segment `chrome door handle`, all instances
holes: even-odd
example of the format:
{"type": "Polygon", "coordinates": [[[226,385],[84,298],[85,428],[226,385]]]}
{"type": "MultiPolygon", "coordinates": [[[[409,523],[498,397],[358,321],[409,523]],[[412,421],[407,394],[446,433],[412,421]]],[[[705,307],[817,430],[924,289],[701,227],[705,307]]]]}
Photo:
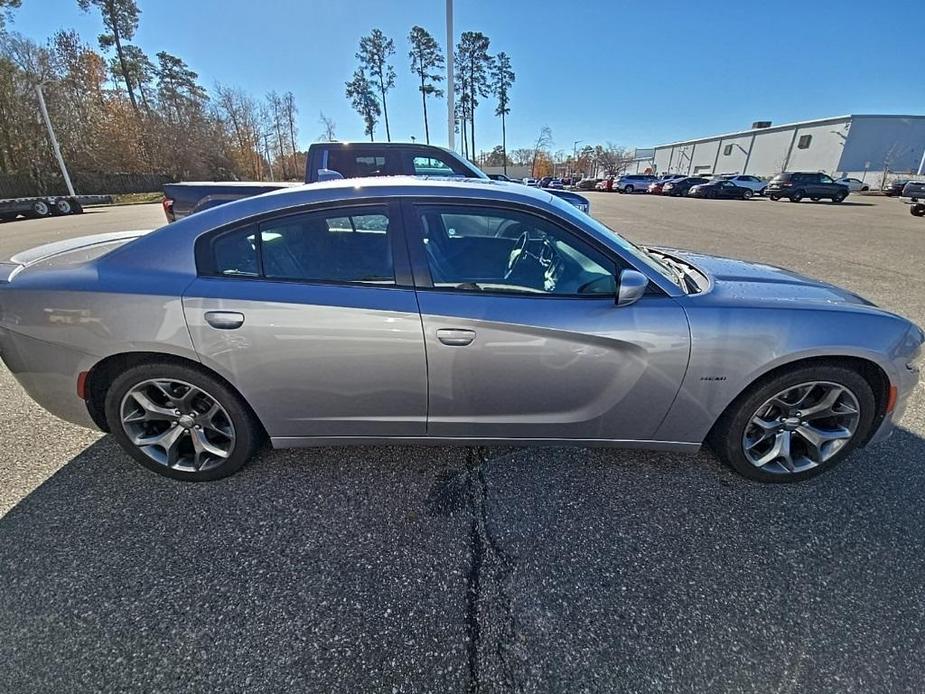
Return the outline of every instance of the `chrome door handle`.
{"type": "Polygon", "coordinates": [[[210,311],[205,313],[205,321],[214,328],[224,330],[230,330],[239,328],[244,324],[245,318],[243,314],[238,312],[222,311],[210,311]]]}
{"type": "Polygon", "coordinates": [[[440,342],[449,346],[466,346],[470,344],[474,341],[476,334],[474,330],[460,329],[449,329],[445,328],[437,330],[437,337],[440,342]]]}

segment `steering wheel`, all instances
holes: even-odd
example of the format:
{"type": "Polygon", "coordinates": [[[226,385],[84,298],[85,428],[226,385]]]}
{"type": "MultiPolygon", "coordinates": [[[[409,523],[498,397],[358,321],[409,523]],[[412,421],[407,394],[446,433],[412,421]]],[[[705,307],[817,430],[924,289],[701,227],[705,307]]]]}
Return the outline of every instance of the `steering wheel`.
{"type": "Polygon", "coordinates": [[[530,240],[528,231],[524,231],[519,237],[511,252],[506,273],[503,278],[508,281],[527,256],[532,257],[544,269],[550,266],[558,253],[556,249],[547,238],[530,240]]]}

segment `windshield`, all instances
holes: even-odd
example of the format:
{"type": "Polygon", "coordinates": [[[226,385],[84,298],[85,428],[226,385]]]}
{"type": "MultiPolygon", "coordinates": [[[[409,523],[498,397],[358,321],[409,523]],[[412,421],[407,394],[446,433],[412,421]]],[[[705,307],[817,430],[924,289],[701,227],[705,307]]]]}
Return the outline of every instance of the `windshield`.
{"type": "Polygon", "coordinates": [[[682,281],[674,270],[646,249],[633,243],[609,227],[560,198],[553,196],[551,202],[563,213],[576,221],[581,222],[592,227],[617,243],[619,247],[635,260],[654,271],[677,286],[684,288],[682,281]]]}

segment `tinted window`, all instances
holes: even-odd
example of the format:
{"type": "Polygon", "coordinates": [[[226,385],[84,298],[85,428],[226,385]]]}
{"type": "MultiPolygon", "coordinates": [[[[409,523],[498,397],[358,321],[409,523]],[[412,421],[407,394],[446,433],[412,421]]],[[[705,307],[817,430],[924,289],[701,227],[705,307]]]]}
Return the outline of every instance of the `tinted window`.
{"type": "Polygon", "coordinates": [[[799,138],[797,147],[800,149],[806,149],[810,146],[812,139],[812,135],[804,135],[799,138]]]}
{"type": "Polygon", "coordinates": [[[723,152],[724,156],[730,156],[732,152],[733,148],[733,145],[729,144],[724,147],[724,151],[723,152]]]}
{"type": "Polygon", "coordinates": [[[826,183],[829,184],[834,183],[833,179],[832,179],[828,176],[823,174],[819,174],[819,179],[822,183],[826,183]]]}
{"type": "Polygon", "coordinates": [[[223,234],[215,238],[211,244],[214,273],[226,276],[237,276],[254,277],[259,276],[259,267],[256,243],[256,230],[253,226],[223,234]]]}
{"type": "Polygon", "coordinates": [[[419,175],[444,176],[453,176],[458,175],[448,164],[436,158],[428,156],[414,156],[413,161],[414,174],[419,175]]]}
{"type": "Polygon", "coordinates": [[[614,295],[616,286],[613,262],[601,253],[544,219],[515,211],[487,208],[421,206],[419,210],[426,256],[435,288],[469,291],[504,292],[535,295],[614,295]]]}
{"type": "Polygon", "coordinates": [[[343,148],[333,148],[329,151],[327,168],[338,172],[346,178],[388,175],[386,154],[382,152],[356,150],[343,148]]]}
{"type": "Polygon", "coordinates": [[[328,211],[288,217],[260,224],[260,236],[264,276],[270,279],[280,279],[312,281],[359,282],[381,284],[395,284],[390,242],[388,236],[389,220],[386,208],[363,208],[343,212],[328,211]]]}

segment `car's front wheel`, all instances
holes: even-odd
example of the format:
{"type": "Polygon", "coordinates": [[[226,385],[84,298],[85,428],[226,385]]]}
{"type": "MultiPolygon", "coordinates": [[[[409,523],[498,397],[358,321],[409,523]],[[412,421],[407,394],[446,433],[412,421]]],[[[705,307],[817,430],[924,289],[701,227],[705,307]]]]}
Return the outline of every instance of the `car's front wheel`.
{"type": "Polygon", "coordinates": [[[742,199],[745,200],[750,200],[753,196],[753,191],[749,189],[747,189],[743,191],[742,195],[742,199]]]}
{"type": "Polygon", "coordinates": [[[190,481],[214,480],[234,473],[254,454],[260,441],[261,429],[250,409],[228,385],[211,375],[194,367],[166,362],[145,364],[130,368],[117,377],[109,387],[105,402],[106,419],[113,436],[130,455],[147,468],[165,476],[190,481]]]}
{"type": "Polygon", "coordinates": [[[762,381],[741,396],[728,408],[711,433],[711,444],[720,459],[745,477],[764,482],[795,482],[814,476],[832,467],[847,456],[868,433],[875,415],[875,399],[868,381],[853,369],[836,365],[818,365],[799,368],[762,381]]]}
{"type": "Polygon", "coordinates": [[[622,192],[624,192],[630,194],[634,192],[634,188],[632,185],[629,185],[625,186],[622,192]]]}
{"type": "Polygon", "coordinates": [[[770,200],[775,202],[780,200],[780,195],[774,194],[770,194],[769,197],[770,200]]]}
{"type": "Polygon", "coordinates": [[[832,202],[837,204],[843,202],[848,194],[841,192],[835,194],[832,198],[832,202]]]}
{"type": "Polygon", "coordinates": [[[791,192],[790,199],[791,202],[799,202],[803,199],[804,195],[803,191],[798,191],[791,192]]]}

